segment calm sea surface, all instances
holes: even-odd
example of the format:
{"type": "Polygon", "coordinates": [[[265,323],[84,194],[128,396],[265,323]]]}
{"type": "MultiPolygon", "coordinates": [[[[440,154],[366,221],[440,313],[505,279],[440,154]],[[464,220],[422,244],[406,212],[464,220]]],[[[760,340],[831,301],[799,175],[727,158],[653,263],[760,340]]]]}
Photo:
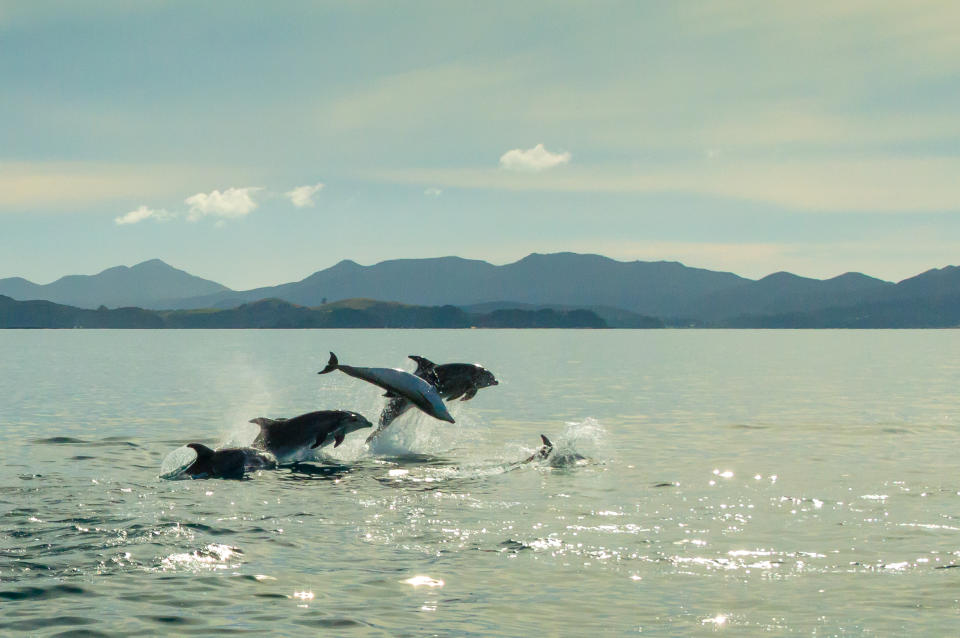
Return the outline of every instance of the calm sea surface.
{"type": "Polygon", "coordinates": [[[240,634],[397,636],[766,635],[849,636],[957,635],[960,631],[960,336],[957,331],[8,331],[0,331],[0,635],[240,634]],[[255,474],[245,480],[166,481],[158,477],[172,452],[187,442],[249,443],[257,431],[247,420],[336,408],[357,410],[375,421],[384,400],[379,389],[339,373],[317,376],[332,349],[349,365],[414,368],[405,355],[418,353],[439,362],[480,361],[502,382],[453,407],[455,426],[409,413],[370,450],[363,430],[316,462],[255,474]],[[553,439],[565,462],[518,465],[537,448],[540,432],[553,439]]]}

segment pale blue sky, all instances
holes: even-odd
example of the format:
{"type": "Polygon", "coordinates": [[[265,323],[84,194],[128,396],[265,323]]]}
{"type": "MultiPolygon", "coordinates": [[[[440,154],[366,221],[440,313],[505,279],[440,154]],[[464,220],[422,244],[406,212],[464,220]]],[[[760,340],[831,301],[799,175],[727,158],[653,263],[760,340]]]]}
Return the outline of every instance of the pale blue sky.
{"type": "Polygon", "coordinates": [[[595,252],[626,260],[669,260],[756,277],[781,269],[823,278],[854,270],[893,280],[960,261],[960,4],[920,0],[775,3],[763,1],[681,2],[135,2],[0,0],[0,274],[46,283],[66,273],[90,273],[155,257],[237,289],[296,280],[347,257],[366,264],[392,258],[458,255],[506,264],[532,252],[595,252]]]}

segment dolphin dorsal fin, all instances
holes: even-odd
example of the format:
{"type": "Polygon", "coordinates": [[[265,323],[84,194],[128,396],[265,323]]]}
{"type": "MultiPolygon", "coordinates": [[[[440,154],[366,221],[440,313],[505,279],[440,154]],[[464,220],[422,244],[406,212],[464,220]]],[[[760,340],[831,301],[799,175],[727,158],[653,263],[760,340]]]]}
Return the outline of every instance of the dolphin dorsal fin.
{"type": "Polygon", "coordinates": [[[436,364],[422,356],[414,355],[410,355],[407,357],[417,362],[417,368],[414,374],[417,375],[423,372],[427,372],[436,368],[436,364]]]}
{"type": "Polygon", "coordinates": [[[186,447],[193,449],[196,453],[198,459],[208,457],[213,455],[214,451],[210,448],[202,444],[198,443],[189,443],[186,447]]]}
{"type": "Polygon", "coordinates": [[[545,435],[541,434],[540,436],[543,444],[544,445],[551,448],[554,447],[552,443],[545,435]]]}
{"type": "Polygon", "coordinates": [[[286,419],[272,419],[264,417],[257,417],[249,421],[250,423],[257,424],[262,430],[267,427],[275,424],[286,419]]]}

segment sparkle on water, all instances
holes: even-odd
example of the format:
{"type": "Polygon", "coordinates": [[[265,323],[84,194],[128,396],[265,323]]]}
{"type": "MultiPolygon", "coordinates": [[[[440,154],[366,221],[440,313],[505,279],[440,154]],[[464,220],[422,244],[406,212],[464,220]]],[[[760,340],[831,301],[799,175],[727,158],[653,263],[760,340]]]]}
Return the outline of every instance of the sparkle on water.
{"type": "Polygon", "coordinates": [[[0,331],[0,438],[6,453],[0,480],[0,634],[49,634],[72,630],[117,634],[248,632],[399,636],[432,634],[478,636],[601,634],[688,635],[950,635],[955,628],[960,572],[960,483],[950,451],[960,445],[960,346],[954,332],[570,331],[0,331]],[[182,444],[248,445],[257,432],[246,421],[255,416],[289,416],[317,409],[354,409],[377,421],[383,391],[343,375],[316,376],[331,348],[361,365],[394,366],[414,352],[438,361],[481,361],[502,383],[450,408],[456,424],[439,423],[411,410],[367,447],[363,430],[305,463],[251,474],[245,481],[164,481],[194,458],[182,444]],[[539,449],[541,432],[555,443],[551,456],[523,463],[539,449]]]}

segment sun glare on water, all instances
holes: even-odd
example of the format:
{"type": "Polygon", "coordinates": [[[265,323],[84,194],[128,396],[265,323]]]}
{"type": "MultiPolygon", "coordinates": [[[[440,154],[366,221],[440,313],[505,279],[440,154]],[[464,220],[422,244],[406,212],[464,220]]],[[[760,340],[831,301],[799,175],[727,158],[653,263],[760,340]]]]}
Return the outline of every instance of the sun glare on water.
{"type": "Polygon", "coordinates": [[[434,587],[443,587],[445,584],[443,580],[437,579],[423,575],[415,576],[401,582],[415,587],[424,586],[433,588],[434,587]]]}

